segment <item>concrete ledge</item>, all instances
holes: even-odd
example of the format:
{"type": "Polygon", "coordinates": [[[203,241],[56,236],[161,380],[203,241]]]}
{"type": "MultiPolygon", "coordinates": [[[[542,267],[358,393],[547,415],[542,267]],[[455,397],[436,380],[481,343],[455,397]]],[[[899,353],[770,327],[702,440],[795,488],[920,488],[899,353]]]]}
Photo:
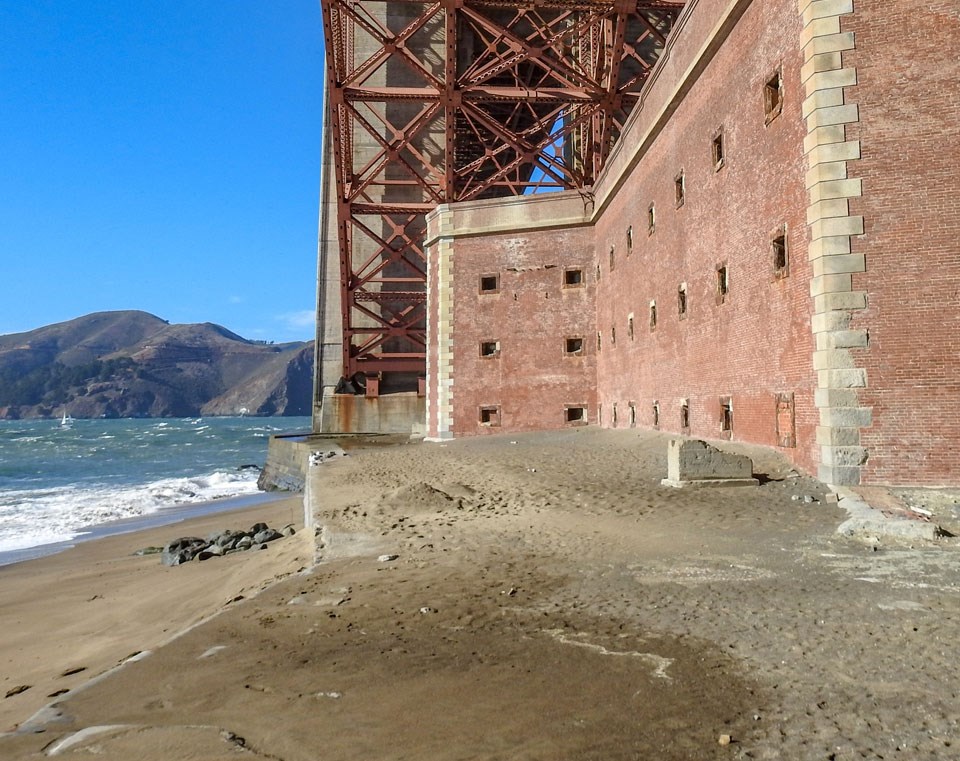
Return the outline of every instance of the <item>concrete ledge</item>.
{"type": "Polygon", "coordinates": [[[835,488],[834,490],[838,497],[838,505],[848,513],[849,518],[838,526],[837,533],[847,537],[861,538],[874,537],[918,541],[934,541],[946,535],[937,524],[889,517],[872,507],[857,493],[849,489],[835,488]]]}
{"type": "Polygon", "coordinates": [[[738,479],[734,478],[675,480],[669,478],[665,478],[660,481],[662,486],[667,486],[677,488],[718,487],[753,487],[759,485],[759,481],[754,478],[742,478],[738,479]]]}
{"type": "Polygon", "coordinates": [[[753,461],[748,457],[724,452],[700,440],[690,440],[672,439],[668,446],[668,473],[666,478],[661,481],[661,485],[677,488],[721,486],[756,486],[760,482],[752,476],[753,461]]]}

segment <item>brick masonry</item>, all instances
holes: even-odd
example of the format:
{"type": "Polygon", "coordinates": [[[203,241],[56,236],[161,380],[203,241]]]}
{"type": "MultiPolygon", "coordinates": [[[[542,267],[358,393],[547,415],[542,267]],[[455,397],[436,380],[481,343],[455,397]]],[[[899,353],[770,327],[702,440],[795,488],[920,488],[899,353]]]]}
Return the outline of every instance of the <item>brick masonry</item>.
{"type": "Polygon", "coordinates": [[[437,439],[502,431],[558,428],[593,421],[595,412],[595,353],[592,341],[595,289],[589,273],[594,257],[592,231],[581,225],[586,213],[585,199],[578,193],[564,193],[560,199],[537,196],[514,199],[506,215],[501,203],[481,202],[458,205],[459,217],[444,206],[428,218],[428,261],[428,437],[437,439]],[[494,237],[487,232],[498,227],[511,231],[494,237]]]}
{"type": "Polygon", "coordinates": [[[851,329],[868,333],[868,348],[852,348],[851,353],[866,375],[867,385],[859,391],[860,404],[872,413],[869,427],[861,428],[861,444],[869,456],[861,469],[864,483],[940,485],[960,483],[960,219],[960,101],[957,96],[960,79],[960,4],[953,0],[931,0],[922,4],[905,0],[855,0],[853,12],[839,18],[842,33],[854,36],[856,46],[842,52],[843,67],[857,71],[857,83],[845,86],[845,97],[859,107],[860,121],[846,125],[847,140],[861,144],[861,159],[847,163],[850,177],[862,183],[863,195],[850,199],[851,214],[864,218],[864,235],[852,237],[852,252],[866,260],[866,270],[852,274],[852,288],[865,296],[865,308],[852,312],[851,329]]]}
{"type": "Polygon", "coordinates": [[[924,4],[923,11],[905,0],[690,0],[598,183],[583,200],[573,193],[443,206],[429,218],[428,427],[434,437],[568,425],[565,409],[584,404],[587,420],[608,427],[646,426],[705,439],[730,439],[773,446],[829,483],[957,483],[960,459],[950,455],[960,439],[960,268],[957,175],[960,164],[958,101],[947,96],[960,78],[958,59],[958,9],[950,0],[924,4]],[[582,268],[584,284],[565,289],[562,270],[582,268]],[[562,340],[583,336],[582,356],[565,356],[562,340]],[[497,274],[497,293],[481,293],[479,278],[497,274]]]}

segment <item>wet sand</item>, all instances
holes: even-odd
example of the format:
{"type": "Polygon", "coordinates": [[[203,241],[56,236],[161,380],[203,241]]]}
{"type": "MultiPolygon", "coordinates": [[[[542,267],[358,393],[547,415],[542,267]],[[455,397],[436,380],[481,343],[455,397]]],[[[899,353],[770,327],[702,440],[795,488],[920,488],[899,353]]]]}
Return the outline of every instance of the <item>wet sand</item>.
{"type": "MultiPolygon", "coordinates": [[[[939,759],[960,757],[955,644],[960,634],[960,570],[953,541],[911,545],[835,534],[846,513],[825,500],[824,488],[767,451],[734,447],[753,456],[762,482],[757,488],[677,490],[659,486],[666,469],[666,436],[641,432],[579,429],[556,433],[504,436],[356,452],[313,469],[320,563],[309,572],[297,572],[312,553],[305,532],[253,557],[235,556],[170,570],[129,553],[146,542],[139,534],[93,542],[97,556],[63,555],[1,571],[3,631],[49,623],[46,644],[4,636],[0,649],[6,682],[36,681],[38,695],[61,681],[71,687],[140,648],[154,652],[56,704],[41,732],[0,736],[0,757],[15,759],[55,755],[115,759],[520,759],[939,759]],[[76,620],[91,622],[95,595],[132,575],[149,594],[118,596],[105,623],[113,638],[96,660],[83,649],[99,632],[73,629],[76,620]],[[46,574],[72,589],[73,608],[45,622],[51,611],[27,606],[10,613],[10,591],[46,574]],[[222,611],[161,648],[165,636],[222,611]],[[87,672],[59,678],[66,664],[89,665],[87,672]],[[19,652],[35,647],[28,671],[19,652]]],[[[0,701],[7,728],[28,716],[31,691],[0,701]]]]}

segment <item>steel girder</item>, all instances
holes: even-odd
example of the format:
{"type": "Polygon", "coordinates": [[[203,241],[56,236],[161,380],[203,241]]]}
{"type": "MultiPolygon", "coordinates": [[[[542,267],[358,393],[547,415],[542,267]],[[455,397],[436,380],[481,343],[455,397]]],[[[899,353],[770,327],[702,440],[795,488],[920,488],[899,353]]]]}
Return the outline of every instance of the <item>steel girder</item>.
{"type": "Polygon", "coordinates": [[[387,373],[425,373],[426,262],[422,246],[426,214],[440,203],[590,186],[603,165],[684,3],[679,0],[530,0],[512,4],[495,0],[321,0],[325,41],[337,209],[343,331],[343,375],[387,373]]]}

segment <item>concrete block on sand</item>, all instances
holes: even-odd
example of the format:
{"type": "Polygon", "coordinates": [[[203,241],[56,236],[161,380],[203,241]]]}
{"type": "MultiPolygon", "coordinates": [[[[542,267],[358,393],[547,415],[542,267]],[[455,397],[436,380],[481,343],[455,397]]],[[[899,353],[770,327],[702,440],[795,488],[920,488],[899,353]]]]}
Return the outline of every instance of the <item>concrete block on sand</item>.
{"type": "Polygon", "coordinates": [[[662,485],[677,487],[704,486],[756,486],[759,482],[752,475],[753,465],[752,460],[747,456],[725,453],[701,440],[688,440],[672,439],[668,446],[668,476],[661,481],[662,485]]]}

